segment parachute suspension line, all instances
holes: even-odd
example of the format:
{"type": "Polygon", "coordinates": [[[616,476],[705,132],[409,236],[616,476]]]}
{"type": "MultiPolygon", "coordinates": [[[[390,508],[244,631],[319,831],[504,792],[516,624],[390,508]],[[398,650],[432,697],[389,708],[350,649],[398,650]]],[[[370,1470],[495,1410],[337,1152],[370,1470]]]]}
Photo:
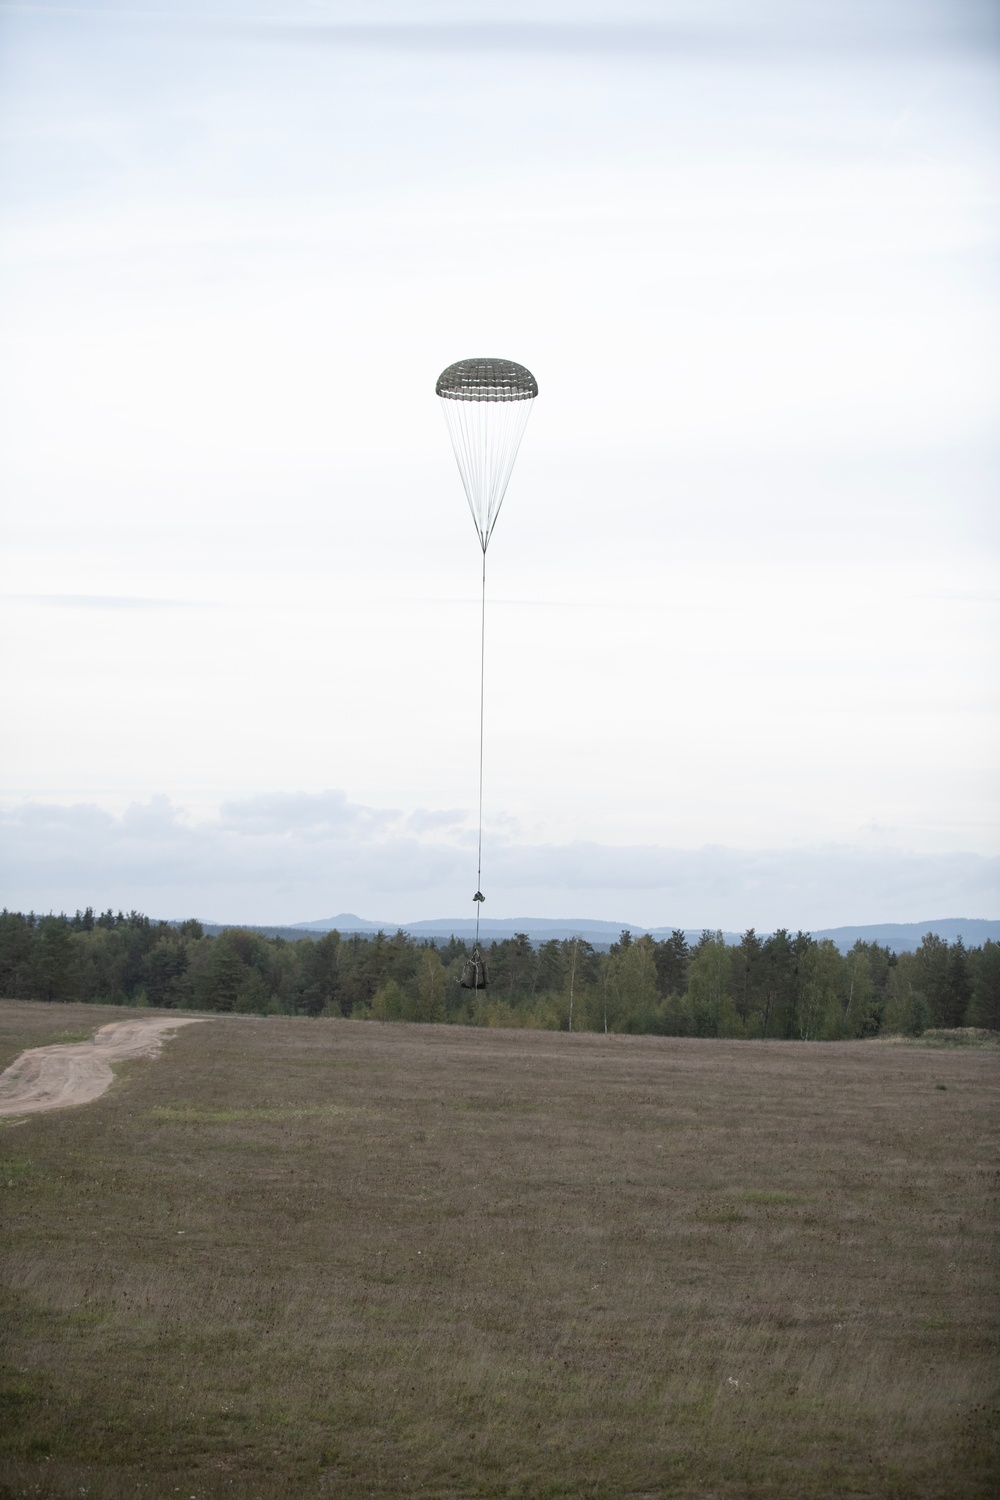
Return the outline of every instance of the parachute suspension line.
{"type": "Polygon", "coordinates": [[[485,593],[486,571],[486,548],[484,544],[483,551],[481,614],[480,702],[479,790],[478,849],[478,858],[476,904],[476,932],[475,945],[477,953],[479,949],[480,917],[483,898],[481,889],[483,801],[484,739],[484,698],[485,676],[485,593]]]}
{"type": "Polygon", "coordinates": [[[475,527],[482,547],[489,544],[533,402],[529,400],[495,402],[456,400],[444,400],[442,405],[475,527]]]}

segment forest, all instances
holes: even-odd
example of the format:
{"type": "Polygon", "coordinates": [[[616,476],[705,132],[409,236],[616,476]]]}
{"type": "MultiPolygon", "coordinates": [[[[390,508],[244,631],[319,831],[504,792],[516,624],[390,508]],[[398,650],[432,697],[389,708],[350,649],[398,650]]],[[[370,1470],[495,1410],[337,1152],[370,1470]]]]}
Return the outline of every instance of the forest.
{"type": "Polygon", "coordinates": [[[237,927],[209,936],[198,921],[159,923],[137,912],[96,914],[89,908],[72,916],[0,912],[0,997],[287,1015],[332,1015],[364,1019],[708,1037],[834,1040],[969,1026],[1000,1030],[1000,943],[969,948],[928,933],[916,952],[897,954],[879,944],[859,942],[843,956],[832,942],[782,930],[761,938],[751,928],[735,946],[708,930],[692,945],[679,929],[662,941],[624,931],[606,954],[582,940],[554,940],[534,945],[521,933],[483,949],[491,982],[485,991],[466,991],[457,983],[470,948],[462,939],[416,941],[403,932],[284,940],[237,927]]]}

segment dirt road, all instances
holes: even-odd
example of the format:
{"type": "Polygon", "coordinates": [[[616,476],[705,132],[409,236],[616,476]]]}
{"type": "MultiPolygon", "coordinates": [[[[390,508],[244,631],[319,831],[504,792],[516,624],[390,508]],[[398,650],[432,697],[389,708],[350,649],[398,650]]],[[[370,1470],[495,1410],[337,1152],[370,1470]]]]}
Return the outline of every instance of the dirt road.
{"type": "Polygon", "coordinates": [[[154,1057],[159,1053],[166,1033],[199,1020],[195,1017],[153,1016],[115,1022],[101,1027],[90,1042],[61,1044],[32,1049],[23,1053],[0,1076],[0,1117],[32,1113],[89,1103],[102,1095],[113,1081],[112,1064],[129,1059],[154,1057]]]}

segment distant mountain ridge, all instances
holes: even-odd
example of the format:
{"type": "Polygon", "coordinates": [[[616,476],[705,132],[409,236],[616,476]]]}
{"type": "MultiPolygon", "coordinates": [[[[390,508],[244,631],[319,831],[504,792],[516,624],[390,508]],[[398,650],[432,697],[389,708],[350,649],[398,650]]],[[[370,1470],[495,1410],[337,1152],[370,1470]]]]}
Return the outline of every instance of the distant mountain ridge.
{"type": "Polygon", "coordinates": [[[904,924],[894,923],[865,926],[848,926],[824,930],[814,930],[811,935],[818,940],[830,938],[842,952],[847,952],[857,941],[876,942],[897,952],[914,951],[929,932],[951,944],[961,937],[966,947],[980,946],[987,941],[1000,942],[1000,920],[949,918],[904,924]]]}
{"type": "MultiPolygon", "coordinates": [[[[876,942],[897,952],[914,951],[929,931],[952,944],[960,936],[967,946],[978,946],[987,940],[1000,941],[1000,920],[965,918],[942,918],[910,923],[884,923],[811,930],[811,935],[815,940],[831,939],[841,952],[847,952],[856,941],[876,942]]],[[[626,927],[635,937],[648,933],[658,941],[668,937],[673,929],[665,926],[648,929],[634,923],[590,920],[524,918],[514,919],[483,918],[480,922],[480,936],[487,941],[501,940],[523,931],[533,943],[579,937],[602,949],[616,941],[626,927]]],[[[467,939],[475,935],[475,918],[431,919],[408,923],[370,921],[348,912],[333,917],[295,924],[280,930],[306,936],[336,930],[343,935],[403,931],[415,938],[447,940],[451,936],[467,939]]],[[[726,931],[722,935],[729,945],[739,944],[742,934],[726,931]]],[[[697,941],[703,929],[684,929],[688,942],[697,941]]]]}

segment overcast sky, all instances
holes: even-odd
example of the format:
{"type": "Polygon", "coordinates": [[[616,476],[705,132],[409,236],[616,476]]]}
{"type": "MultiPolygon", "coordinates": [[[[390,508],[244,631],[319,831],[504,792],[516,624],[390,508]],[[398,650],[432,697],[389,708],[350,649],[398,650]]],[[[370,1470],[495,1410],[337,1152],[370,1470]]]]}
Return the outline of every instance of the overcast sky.
{"type": "Polygon", "coordinates": [[[0,903],[41,910],[110,905],[220,920],[302,921],[346,910],[391,922],[471,913],[478,761],[478,546],[434,392],[439,369],[461,356],[500,355],[529,365],[541,388],[489,553],[484,884],[488,914],[757,929],[1000,914],[998,531],[1000,28],[996,6],[955,0],[561,3],[488,6],[483,2],[0,5],[0,465],[5,537],[0,605],[4,710],[0,903]]]}

